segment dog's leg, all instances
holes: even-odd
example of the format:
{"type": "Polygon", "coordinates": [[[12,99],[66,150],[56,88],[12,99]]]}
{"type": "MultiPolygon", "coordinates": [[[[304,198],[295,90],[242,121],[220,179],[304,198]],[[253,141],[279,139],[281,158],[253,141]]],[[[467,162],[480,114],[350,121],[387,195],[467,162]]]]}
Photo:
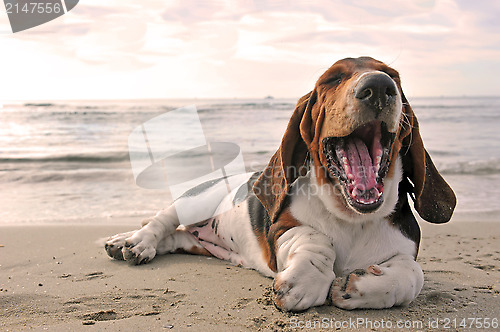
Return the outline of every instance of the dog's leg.
{"type": "Polygon", "coordinates": [[[275,303],[278,308],[289,311],[298,311],[307,309],[313,306],[323,305],[327,297],[331,284],[335,277],[333,270],[333,266],[335,258],[335,254],[333,246],[329,238],[313,229],[307,226],[299,226],[290,229],[284,233],[279,238],[277,246],[277,262],[278,272],[274,281],[275,303]]]}
{"type": "Polygon", "coordinates": [[[109,238],[105,245],[105,248],[109,256],[118,259],[123,259],[134,265],[146,263],[153,259],[157,253],[157,248],[159,243],[170,235],[174,233],[179,225],[177,214],[173,205],[168,208],[157,213],[154,217],[146,219],[143,223],[143,227],[136,231],[116,235],[109,238]]]}
{"type": "Polygon", "coordinates": [[[212,256],[212,254],[208,251],[201,245],[199,241],[192,233],[188,231],[181,225],[174,233],[169,235],[159,242],[157,248],[157,254],[161,255],[169,253],[186,253],[199,255],[212,256]]]}
{"type": "MultiPolygon", "coordinates": [[[[176,208],[183,212],[183,223],[189,225],[204,221],[215,215],[221,203],[228,195],[226,182],[222,178],[203,183],[189,190],[175,201],[175,203],[168,208],[159,212],[155,217],[147,219],[143,223],[143,228],[134,232],[119,234],[109,238],[105,246],[108,255],[116,259],[124,259],[133,265],[147,263],[157,255],[171,251],[163,248],[171,248],[173,238],[167,238],[175,232],[180,223],[176,208]]],[[[234,184],[247,185],[249,174],[244,174],[240,176],[234,176],[227,179],[234,184]]],[[[189,250],[185,250],[184,246],[180,246],[173,249],[182,249],[189,252],[189,250]]],[[[205,250],[201,252],[205,255],[205,250]]]]}
{"type": "Polygon", "coordinates": [[[388,308],[397,305],[407,305],[420,293],[424,280],[422,269],[412,256],[406,255],[398,255],[379,265],[372,265],[365,270],[357,270],[348,275],[336,279],[331,289],[330,294],[331,301],[335,306],[346,309],[365,308],[388,308]]]}
{"type": "MultiPolygon", "coordinates": [[[[156,248],[156,255],[161,255],[169,253],[186,253],[199,255],[212,256],[212,254],[206,250],[192,234],[180,226],[174,233],[167,236],[159,242],[156,248]]],[[[133,231],[125,233],[118,234],[110,238],[106,244],[106,250],[109,256],[118,260],[124,260],[122,249],[123,249],[126,240],[138,231],[133,231]]]]}

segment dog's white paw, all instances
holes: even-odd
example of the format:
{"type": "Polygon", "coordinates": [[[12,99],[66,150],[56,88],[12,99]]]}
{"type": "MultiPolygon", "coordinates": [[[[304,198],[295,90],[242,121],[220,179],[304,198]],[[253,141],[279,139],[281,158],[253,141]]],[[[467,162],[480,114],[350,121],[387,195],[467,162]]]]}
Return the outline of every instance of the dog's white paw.
{"type": "Polygon", "coordinates": [[[144,228],[136,232],[130,237],[125,240],[124,248],[122,250],[124,258],[129,264],[134,265],[144,264],[149,262],[155,257],[156,253],[157,240],[155,236],[149,232],[144,228]]]}
{"type": "Polygon", "coordinates": [[[147,263],[155,257],[157,241],[154,235],[151,234],[144,228],[137,231],[119,234],[109,238],[105,245],[105,249],[109,256],[115,259],[128,261],[127,262],[132,265],[137,265],[147,263]]]}
{"type": "Polygon", "coordinates": [[[372,265],[365,270],[356,270],[345,276],[337,278],[332,285],[329,296],[333,305],[348,310],[359,308],[385,308],[393,306],[395,301],[394,288],[390,286],[389,280],[384,280],[384,273],[379,265],[372,265]]]}
{"type": "Polygon", "coordinates": [[[277,274],[274,280],[273,287],[275,295],[274,303],[280,309],[287,311],[302,311],[314,306],[323,305],[327,296],[334,276],[332,271],[331,277],[320,272],[311,265],[308,270],[304,269],[287,269],[277,274]]]}
{"type": "Polygon", "coordinates": [[[136,232],[134,231],[130,231],[132,232],[129,232],[117,234],[108,238],[105,243],[105,249],[108,255],[112,258],[119,260],[124,260],[122,250],[125,244],[125,240],[131,236],[136,232]]]}

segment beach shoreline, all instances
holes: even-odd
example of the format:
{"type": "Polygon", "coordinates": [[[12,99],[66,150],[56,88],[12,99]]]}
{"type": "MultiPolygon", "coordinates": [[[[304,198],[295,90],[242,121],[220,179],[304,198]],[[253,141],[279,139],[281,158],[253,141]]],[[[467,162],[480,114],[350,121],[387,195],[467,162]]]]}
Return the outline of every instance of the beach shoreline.
{"type": "Polygon", "coordinates": [[[272,331],[303,329],[313,327],[329,330],[399,330],[404,327],[426,331],[448,330],[452,331],[483,327],[500,319],[500,222],[453,222],[443,225],[421,223],[422,235],[418,260],[424,270],[425,284],[421,294],[409,306],[380,310],[360,310],[348,311],[325,306],[294,314],[280,312],[274,307],[270,290],[272,280],[262,276],[257,272],[234,266],[214,258],[188,255],[168,255],[157,257],[149,264],[129,267],[125,262],[109,260],[98,239],[136,228],[128,220],[125,224],[101,224],[0,225],[0,329],[8,331],[49,329],[62,331],[105,330],[135,331],[148,329],[180,331],[189,330],[253,330],[272,331]]]}

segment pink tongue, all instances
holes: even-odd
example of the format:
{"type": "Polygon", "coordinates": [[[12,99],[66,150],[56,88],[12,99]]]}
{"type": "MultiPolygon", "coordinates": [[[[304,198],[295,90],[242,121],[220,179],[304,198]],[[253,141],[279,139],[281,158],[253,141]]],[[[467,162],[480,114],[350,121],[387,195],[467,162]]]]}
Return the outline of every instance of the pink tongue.
{"type": "Polygon", "coordinates": [[[379,192],[377,188],[376,173],[376,169],[373,164],[370,154],[366,145],[360,138],[352,138],[347,142],[346,149],[346,153],[349,165],[345,165],[348,176],[352,180],[352,185],[349,189],[354,199],[366,204],[374,202],[379,196],[379,192]]]}

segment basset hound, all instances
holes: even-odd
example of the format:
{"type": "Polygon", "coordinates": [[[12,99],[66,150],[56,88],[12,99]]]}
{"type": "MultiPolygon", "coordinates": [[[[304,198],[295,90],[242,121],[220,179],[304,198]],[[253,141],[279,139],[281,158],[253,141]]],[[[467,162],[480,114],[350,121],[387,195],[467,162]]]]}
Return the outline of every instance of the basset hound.
{"type": "Polygon", "coordinates": [[[136,264],[149,262],[155,255],[180,252],[214,256],[258,271],[266,276],[274,278],[275,303],[278,308],[289,311],[299,311],[328,303],[346,309],[363,308],[386,308],[410,303],[420,292],[424,279],[422,269],[416,261],[421,232],[409,204],[408,195],[413,199],[415,209],[422,218],[433,223],[444,223],[450,220],[456,203],[454,192],[440,175],[424,147],[417,120],[402,90],[398,72],[383,63],[368,57],[342,59],[337,62],[319,78],[313,90],[298,101],[278,149],[263,172],[255,173],[241,188],[251,188],[247,196],[236,201],[235,195],[216,196],[218,186],[225,186],[224,181],[213,181],[179,198],[196,210],[200,205],[196,201],[215,196],[218,206],[235,205],[228,211],[187,227],[181,226],[173,205],[148,219],[140,230],[111,236],[104,247],[109,256],[136,264]]]}

